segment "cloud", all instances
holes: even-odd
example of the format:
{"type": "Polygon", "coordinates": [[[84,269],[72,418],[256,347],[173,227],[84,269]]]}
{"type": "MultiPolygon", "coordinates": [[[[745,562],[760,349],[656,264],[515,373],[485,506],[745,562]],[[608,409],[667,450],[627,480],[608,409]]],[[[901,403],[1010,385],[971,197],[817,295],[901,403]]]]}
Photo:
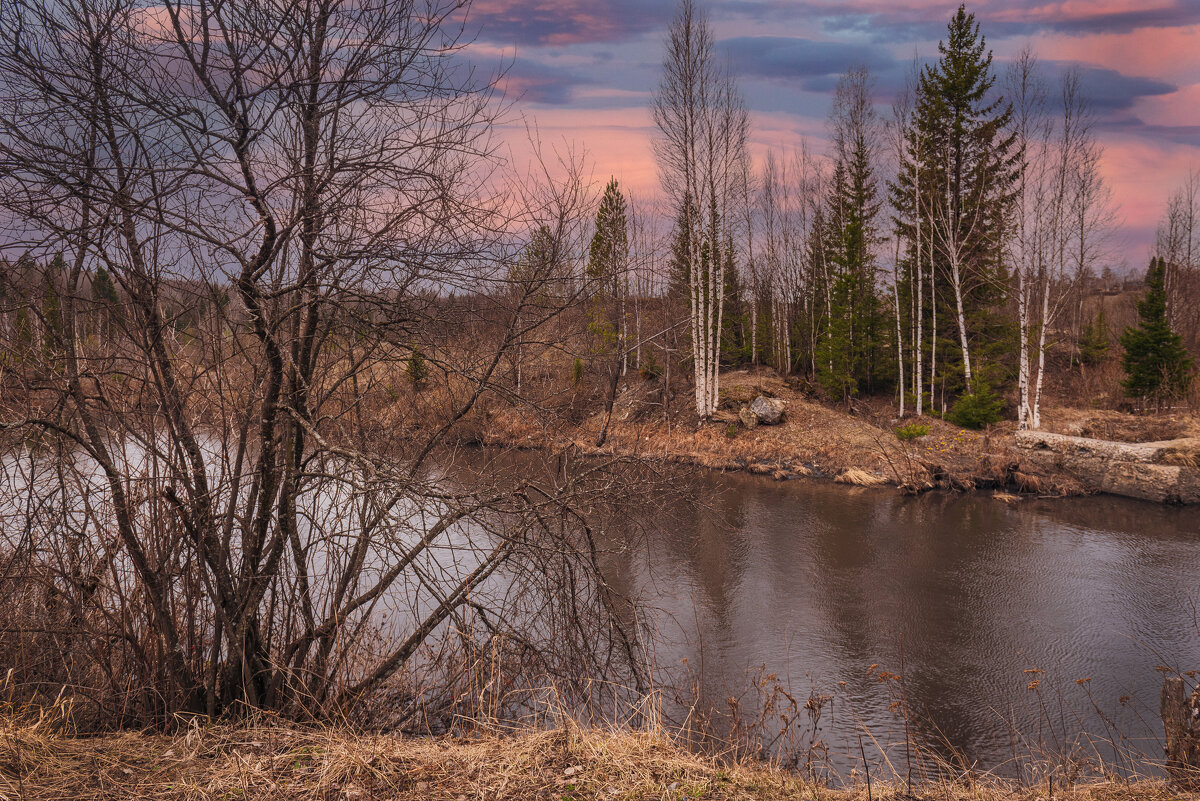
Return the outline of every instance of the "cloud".
{"type": "Polygon", "coordinates": [[[507,63],[502,82],[503,87],[506,95],[526,102],[544,105],[563,105],[571,103],[574,98],[574,91],[577,86],[592,83],[592,79],[560,67],[528,59],[516,58],[507,63]]]}
{"type": "Polygon", "coordinates": [[[836,82],[836,78],[854,66],[865,66],[875,74],[893,71],[898,67],[896,59],[880,48],[862,44],[811,40],[797,37],[748,36],[726,39],[719,44],[729,56],[736,74],[763,78],[796,80],[807,90],[821,92],[829,91],[836,82]]]}
{"type": "Polygon", "coordinates": [[[1179,88],[1170,83],[1147,77],[1125,75],[1113,69],[1086,65],[1074,65],[1067,62],[1045,62],[1053,68],[1060,71],[1073,66],[1079,71],[1083,93],[1089,100],[1096,111],[1102,113],[1130,109],[1139,98],[1171,94],[1179,88]]]}
{"type": "MultiPolygon", "coordinates": [[[[1148,28],[1179,28],[1197,24],[1197,14],[1194,0],[1167,0],[1163,2],[1128,0],[1090,0],[1086,2],[1066,2],[1042,0],[1010,0],[1004,3],[969,3],[967,11],[975,13],[986,37],[996,39],[1052,33],[1074,36],[1084,36],[1101,33],[1120,34],[1148,28]]],[[[942,38],[954,7],[939,0],[910,0],[906,3],[887,0],[728,0],[717,7],[722,16],[740,16],[750,19],[788,21],[804,18],[830,35],[853,37],[878,43],[924,42],[942,38]]]]}
{"type": "Polygon", "coordinates": [[[479,39],[518,45],[552,45],[557,46],[587,43],[622,41],[655,29],[664,28],[673,10],[673,0],[536,0],[476,0],[471,7],[468,26],[477,28],[479,39]]]}

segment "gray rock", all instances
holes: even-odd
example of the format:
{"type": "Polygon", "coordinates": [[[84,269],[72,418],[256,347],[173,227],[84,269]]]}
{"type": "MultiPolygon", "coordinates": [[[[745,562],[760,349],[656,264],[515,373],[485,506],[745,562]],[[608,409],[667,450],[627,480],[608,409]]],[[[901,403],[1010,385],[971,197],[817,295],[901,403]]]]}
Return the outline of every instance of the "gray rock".
{"type": "Polygon", "coordinates": [[[738,415],[741,422],[746,429],[754,429],[758,424],[758,417],[752,412],[748,406],[743,405],[739,410],[738,415]]]}
{"type": "Polygon", "coordinates": [[[786,401],[776,398],[770,398],[760,395],[751,402],[749,409],[755,416],[760,424],[773,425],[781,423],[783,420],[786,401]]]}

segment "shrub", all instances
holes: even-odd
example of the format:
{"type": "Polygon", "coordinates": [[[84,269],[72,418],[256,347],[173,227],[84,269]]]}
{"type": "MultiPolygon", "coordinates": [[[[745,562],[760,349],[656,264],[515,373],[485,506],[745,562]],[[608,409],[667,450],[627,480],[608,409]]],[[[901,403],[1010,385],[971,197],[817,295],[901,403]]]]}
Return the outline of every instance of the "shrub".
{"type": "Polygon", "coordinates": [[[583,362],[579,357],[575,357],[572,367],[571,381],[574,386],[578,386],[582,382],[584,371],[584,366],[583,362]]]}
{"type": "Polygon", "coordinates": [[[979,429],[996,422],[1000,419],[1004,403],[988,386],[979,386],[975,392],[960,396],[946,417],[951,422],[964,428],[979,429]]]}
{"type": "Polygon", "coordinates": [[[929,434],[929,426],[920,424],[914,422],[895,429],[895,433],[898,439],[902,441],[910,441],[929,434]]]}
{"type": "Polygon", "coordinates": [[[407,362],[406,373],[414,389],[420,390],[428,373],[428,369],[423,356],[419,349],[414,347],[410,356],[407,362]]]}
{"type": "Polygon", "coordinates": [[[661,376],[663,371],[656,358],[652,350],[647,349],[643,355],[639,372],[643,379],[652,379],[661,376]]]}

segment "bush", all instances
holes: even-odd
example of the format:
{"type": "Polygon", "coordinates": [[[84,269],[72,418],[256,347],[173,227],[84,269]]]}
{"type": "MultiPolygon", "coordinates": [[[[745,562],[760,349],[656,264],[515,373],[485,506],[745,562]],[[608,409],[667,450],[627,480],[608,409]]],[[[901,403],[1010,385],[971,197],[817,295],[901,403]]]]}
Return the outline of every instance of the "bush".
{"type": "Polygon", "coordinates": [[[571,379],[573,386],[578,386],[582,381],[584,373],[584,365],[582,360],[578,356],[573,361],[571,379]]]}
{"type": "Polygon", "coordinates": [[[662,375],[662,368],[659,364],[652,350],[647,349],[644,353],[639,371],[642,378],[647,380],[656,378],[662,375]]]}
{"type": "Polygon", "coordinates": [[[981,386],[974,392],[960,396],[946,417],[951,422],[964,428],[979,429],[996,422],[1000,420],[1004,402],[988,386],[981,386]]]}
{"type": "Polygon", "coordinates": [[[412,385],[415,390],[420,390],[427,376],[428,372],[425,360],[421,352],[418,348],[414,347],[407,363],[406,372],[409,379],[412,385]]]}
{"type": "Polygon", "coordinates": [[[898,439],[902,441],[910,441],[929,434],[929,426],[917,423],[911,423],[895,429],[895,433],[898,439]]]}

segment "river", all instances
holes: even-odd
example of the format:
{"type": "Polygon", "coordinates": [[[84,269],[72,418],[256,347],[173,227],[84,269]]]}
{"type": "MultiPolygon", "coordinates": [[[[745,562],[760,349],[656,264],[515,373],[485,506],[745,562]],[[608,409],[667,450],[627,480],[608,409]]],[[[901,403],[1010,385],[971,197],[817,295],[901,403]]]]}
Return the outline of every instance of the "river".
{"type": "Polygon", "coordinates": [[[850,488],[812,481],[777,482],[743,474],[697,475],[696,494],[709,500],[710,510],[679,507],[646,510],[646,519],[657,520],[636,551],[617,565],[618,583],[648,605],[655,663],[663,674],[695,683],[700,707],[725,712],[737,696],[743,719],[760,707],[765,693],[751,689],[763,668],[802,703],[812,692],[833,696],[818,724],[817,736],[830,749],[830,762],[844,770],[865,750],[869,762],[882,750],[895,762],[907,719],[915,740],[939,754],[980,767],[1009,773],[1035,753],[1109,759],[1128,747],[1158,758],[1160,665],[1180,670],[1200,669],[1200,633],[1196,611],[1200,581],[1200,511],[1105,497],[1004,502],[985,494],[901,497],[894,490],[850,488]],[[880,682],[880,670],[900,676],[880,682]]]}

